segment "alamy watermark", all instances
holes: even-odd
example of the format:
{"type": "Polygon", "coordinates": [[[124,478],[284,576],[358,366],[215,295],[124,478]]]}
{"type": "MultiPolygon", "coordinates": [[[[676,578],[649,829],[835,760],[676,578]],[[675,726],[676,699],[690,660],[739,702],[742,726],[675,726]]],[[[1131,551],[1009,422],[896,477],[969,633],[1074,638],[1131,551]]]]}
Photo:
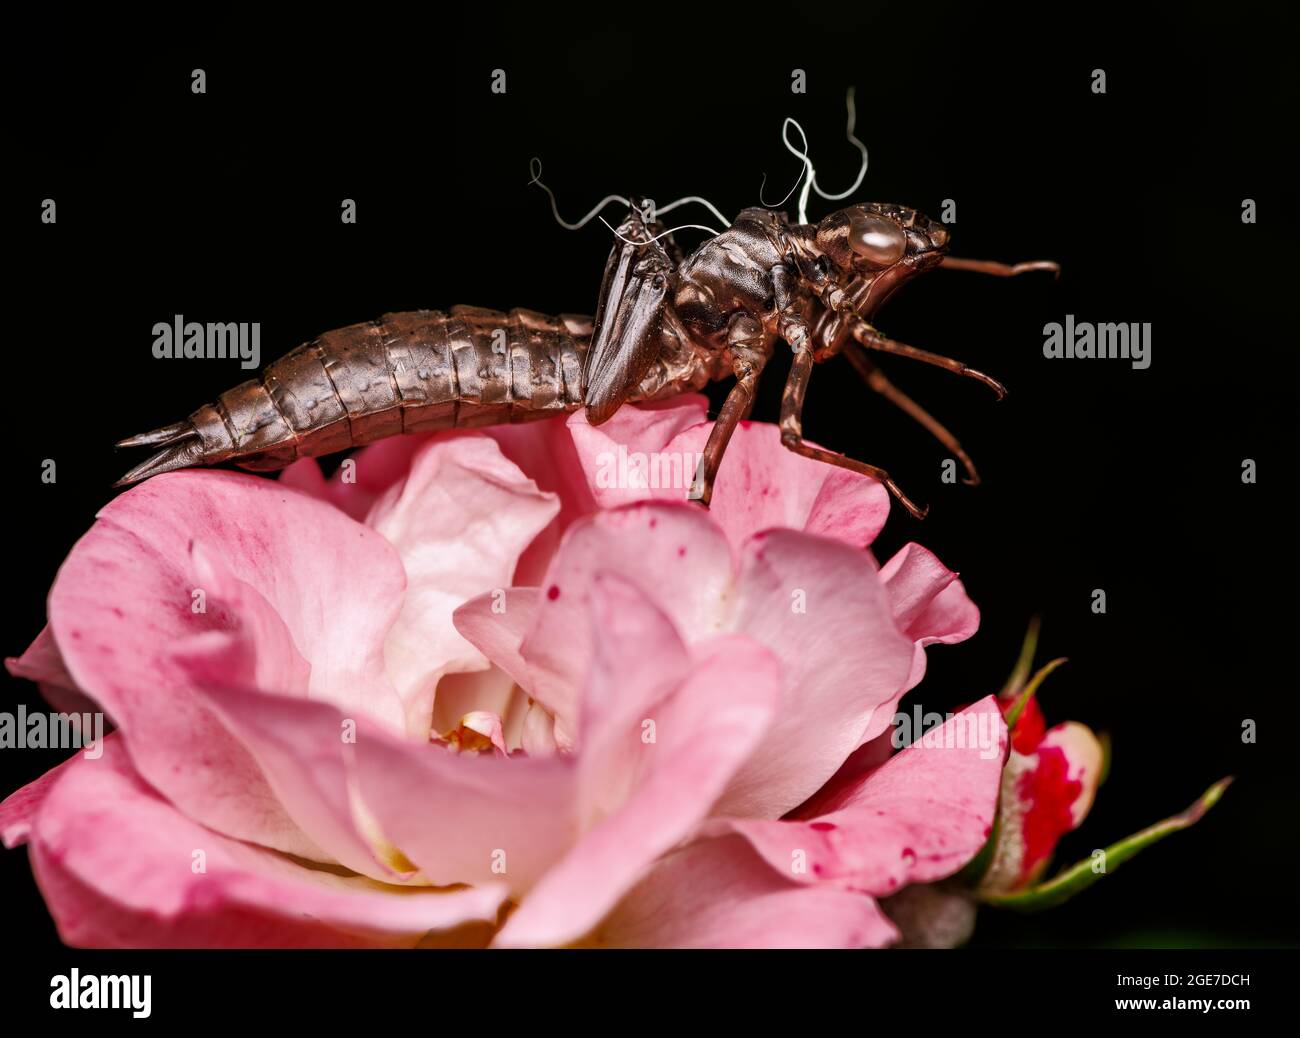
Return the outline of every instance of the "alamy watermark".
{"type": "Polygon", "coordinates": [[[53,712],[28,712],[25,704],[19,704],[16,713],[0,712],[0,749],[83,749],[84,757],[97,760],[103,753],[104,714],[100,712],[73,713],[53,712]]]}
{"type": "Polygon", "coordinates": [[[596,455],[596,486],[603,489],[672,489],[691,490],[704,456],[699,452],[629,452],[625,446],[620,444],[615,451],[602,451],[596,455]]]}
{"type": "Polygon", "coordinates": [[[989,760],[1001,754],[1001,717],[990,711],[970,711],[958,714],[931,712],[923,713],[920,705],[914,705],[911,714],[899,712],[893,716],[891,740],[895,749],[917,744],[924,748],[967,749],[979,749],[981,759],[989,760]]]}
{"type": "Polygon", "coordinates": [[[240,359],[242,369],[252,369],[260,367],[260,323],[213,322],[203,323],[184,320],[182,315],[176,314],[171,322],[160,321],[154,324],[152,331],[155,337],[152,348],[153,356],[160,359],[240,359]]]}
{"type": "Polygon", "coordinates": [[[1064,323],[1050,322],[1043,327],[1044,340],[1043,355],[1049,359],[1130,359],[1133,369],[1147,369],[1151,363],[1151,322],[1111,323],[1076,322],[1073,314],[1066,314],[1064,323]]]}
{"type": "Polygon", "coordinates": [[[59,974],[51,978],[50,1006],[56,1009],[130,1009],[133,1017],[139,1019],[148,1018],[151,1014],[151,975],[83,975],[74,967],[69,974],[59,974]]]}

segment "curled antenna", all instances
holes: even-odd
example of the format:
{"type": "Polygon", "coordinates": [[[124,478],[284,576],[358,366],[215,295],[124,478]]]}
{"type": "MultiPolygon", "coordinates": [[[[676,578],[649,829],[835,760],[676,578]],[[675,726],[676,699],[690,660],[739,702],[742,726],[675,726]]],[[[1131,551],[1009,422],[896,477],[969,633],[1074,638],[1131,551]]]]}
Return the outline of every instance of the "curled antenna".
{"type": "MultiPolygon", "coordinates": [[[[795,181],[782,199],[774,203],[769,203],[764,196],[764,192],[766,181],[766,172],[763,173],[760,188],[760,202],[766,208],[776,208],[784,204],[795,191],[808,167],[806,154],[795,153],[801,160],[800,172],[795,181]]],[[[787,127],[783,124],[783,138],[787,127]]],[[[794,121],[787,118],[786,123],[790,123],[794,121]]],[[[802,135],[802,128],[799,128],[802,135]]]]}
{"type": "Polygon", "coordinates": [[[713,228],[705,225],[688,224],[678,225],[644,241],[640,241],[628,238],[623,235],[612,225],[602,217],[600,217],[602,223],[619,239],[630,244],[639,245],[650,244],[679,230],[690,229],[696,229],[706,231],[713,235],[723,233],[713,228]]]}
{"type": "MultiPolygon", "coordinates": [[[[541,181],[542,165],[539,158],[533,157],[530,161],[530,175],[529,185],[535,184],[547,193],[555,219],[564,229],[577,230],[583,227],[611,202],[619,202],[625,207],[631,208],[630,200],[620,195],[608,195],[576,223],[567,222],[560,216],[553,191],[541,181]]],[[[662,207],[656,206],[654,210],[656,216],[670,211],[685,204],[695,203],[704,206],[727,227],[733,222],[726,217],[709,201],[699,196],[688,196],[676,200],[662,207]]]]}
{"type": "Polygon", "coordinates": [[[798,218],[800,223],[807,223],[807,202],[811,191],[815,191],[821,198],[833,201],[845,199],[857,191],[863,180],[868,167],[868,152],[866,146],[854,133],[856,121],[855,89],[850,87],[846,96],[847,117],[846,126],[846,137],[861,153],[862,161],[856,178],[846,190],[840,193],[825,192],[816,181],[816,172],[808,153],[807,137],[802,127],[795,119],[788,117],[783,121],[782,138],[785,148],[802,161],[803,168],[791,189],[778,205],[782,204],[803,181],[798,203],[798,218]],[[789,136],[791,126],[799,132],[803,147],[796,149],[789,136]]]}
{"type": "Polygon", "coordinates": [[[815,170],[808,154],[807,138],[800,124],[792,118],[788,117],[783,122],[782,139],[787,149],[802,160],[804,167],[796,183],[796,187],[801,179],[803,183],[798,200],[798,221],[802,224],[808,222],[807,213],[807,205],[810,189],[815,179],[815,170]],[[796,151],[789,139],[788,133],[791,126],[797,129],[803,142],[802,151],[796,151]]]}
{"type": "Polygon", "coordinates": [[[863,181],[868,165],[868,152],[864,143],[855,136],[856,111],[855,104],[855,88],[851,87],[847,90],[846,103],[847,110],[846,137],[861,153],[861,164],[856,179],[844,192],[836,194],[826,193],[814,182],[813,188],[821,198],[828,200],[841,200],[848,197],[856,191],[863,181]]]}
{"type": "Polygon", "coordinates": [[[544,190],[550,198],[552,212],[558,224],[569,230],[576,230],[580,229],[593,219],[602,209],[612,202],[621,202],[626,208],[631,206],[630,201],[622,196],[614,195],[607,196],[576,223],[569,223],[560,216],[553,191],[540,180],[542,165],[539,158],[535,157],[530,160],[530,169],[531,177],[529,184],[535,184],[544,190]]]}
{"type": "Polygon", "coordinates": [[[699,204],[706,208],[726,226],[730,226],[733,221],[724,216],[715,206],[706,199],[699,196],[686,196],[664,206],[657,206],[655,210],[656,215],[661,215],[685,204],[694,203],[699,204]]]}

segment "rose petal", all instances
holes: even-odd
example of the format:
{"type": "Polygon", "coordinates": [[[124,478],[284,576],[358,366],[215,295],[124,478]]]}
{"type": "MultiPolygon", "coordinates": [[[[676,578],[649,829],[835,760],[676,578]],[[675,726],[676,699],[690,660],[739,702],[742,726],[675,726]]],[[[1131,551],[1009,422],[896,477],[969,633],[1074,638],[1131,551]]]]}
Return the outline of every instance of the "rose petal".
{"type": "Polygon", "coordinates": [[[189,639],[176,650],[176,658],[188,672],[197,695],[256,761],[280,805],[321,852],[310,857],[339,863],[358,873],[386,882],[401,882],[411,878],[410,870],[380,859],[375,844],[364,835],[354,813],[347,750],[363,719],[342,717],[334,704],[264,693],[252,681],[259,649],[249,638],[214,632],[189,639]]]}
{"type": "Polygon", "coordinates": [[[508,586],[521,553],[559,510],[556,497],[542,492],[505,457],[491,438],[478,436],[428,440],[412,457],[409,475],[377,501],[366,521],[398,549],[408,580],[400,615],[384,643],[387,669],[404,704],[407,732],[422,737],[428,734],[434,693],[439,677],[448,672],[485,669],[488,661],[455,629],[451,615],[460,604],[481,594],[508,586]]]}
{"type": "Polygon", "coordinates": [[[1066,781],[1080,783],[1080,792],[1069,805],[1071,829],[1076,828],[1082,823],[1091,809],[1100,780],[1104,756],[1101,744],[1090,728],[1077,722],[1064,722],[1049,729],[1037,748],[1041,759],[1044,750],[1059,749],[1067,762],[1066,781]]]}
{"type": "Polygon", "coordinates": [[[520,736],[520,746],[525,753],[533,757],[547,757],[559,752],[559,747],[555,737],[555,726],[554,717],[540,704],[529,699],[520,736]]]}
{"type": "Polygon", "coordinates": [[[693,506],[646,503],[599,514],[573,525],[551,566],[537,606],[537,616],[519,651],[527,664],[525,689],[555,714],[557,739],[564,748],[573,746],[579,689],[594,648],[583,622],[596,572],[620,575],[647,594],[684,638],[695,642],[730,629],[775,652],[783,667],[783,705],[761,751],[738,774],[719,811],[778,818],[815,793],[860,743],[866,731],[885,705],[897,701],[912,662],[913,644],[895,627],[890,603],[869,555],[832,540],[783,530],[758,535],[745,545],[739,574],[732,574],[730,550],[712,518],[693,506]]]}
{"type": "Polygon", "coordinates": [[[1006,729],[993,697],[986,697],[918,740],[822,807],[825,813],[812,820],[715,820],[705,830],[712,835],[732,831],[744,835],[775,870],[795,881],[830,884],[879,896],[894,893],[907,884],[933,882],[956,872],[980,850],[991,831],[1006,744],[1006,729]]]}
{"type": "Polygon", "coordinates": [[[648,745],[658,751],[656,718],[663,713],[664,701],[688,678],[692,669],[692,658],[668,617],[631,584],[616,576],[597,574],[591,588],[591,614],[588,621],[593,630],[594,654],[583,700],[579,762],[579,818],[585,829],[623,805],[632,791],[640,772],[662,754],[649,755],[648,745]],[[654,732],[655,741],[644,742],[654,732]]]}
{"type": "MultiPolygon", "coordinates": [[[[40,807],[57,781],[78,758],[85,755],[85,750],[79,750],[66,760],[12,793],[0,803],[0,840],[7,849],[12,849],[27,842],[33,821],[40,807]]],[[[110,733],[104,737],[105,744],[117,738],[116,733],[110,733]]]]}
{"type": "Polygon", "coordinates": [[[308,695],[345,701],[362,696],[358,708],[397,724],[400,705],[382,673],[382,639],[399,608],[404,580],[398,556],[382,537],[327,506],[269,481],[239,474],[191,471],[158,476],[116,498],[74,548],[58,574],[49,599],[51,629],[75,684],[103,706],[119,726],[140,774],[194,820],[230,835],[310,858],[321,852],[286,815],[254,760],[196,696],[189,675],[171,655],[172,648],[192,634],[231,629],[240,618],[221,607],[221,594],[246,602],[261,602],[282,621],[296,652],[312,664],[308,695]],[[201,588],[197,566],[203,560],[220,559],[205,575],[222,582],[204,611],[194,612],[192,592],[201,588]]]}
{"type": "Polygon", "coordinates": [[[36,682],[43,698],[57,710],[69,713],[95,712],[97,706],[75,686],[75,681],[68,672],[48,623],[21,657],[5,658],[6,667],[13,676],[36,682]]]}
{"type": "Polygon", "coordinates": [[[515,572],[515,584],[532,586],[540,583],[550,560],[567,528],[578,519],[596,510],[596,505],[566,425],[567,416],[519,424],[500,425],[484,428],[483,433],[498,442],[504,455],[535,481],[542,491],[557,495],[561,508],[547,527],[539,533],[521,557],[515,572]]]}
{"type": "MultiPolygon", "coordinates": [[[[772,424],[742,422],[732,436],[714,487],[710,510],[735,548],[755,532],[774,527],[791,528],[834,538],[856,547],[866,547],[876,538],[888,515],[889,499],[883,486],[871,478],[795,454],[781,446],[779,429],[772,424]]],[[[604,508],[646,499],[677,501],[685,499],[713,423],[705,422],[706,399],[691,395],[653,410],[642,406],[623,408],[599,428],[589,426],[582,411],[570,418],[568,425],[596,499],[604,508]],[[647,457],[647,471],[666,487],[629,487],[624,474],[637,468],[626,460],[639,453],[647,457]]]]}
{"type": "Polygon", "coordinates": [[[720,612],[731,577],[730,552],[719,528],[695,506],[651,504],[597,514],[576,524],[570,530],[551,565],[539,599],[535,621],[519,649],[528,666],[526,690],[556,717],[556,739],[562,747],[571,748],[576,738],[580,695],[592,655],[592,636],[589,620],[591,585],[598,571],[620,576],[652,595],[653,602],[671,618],[675,628],[691,637],[703,637],[721,630],[720,612]],[[676,594],[674,588],[688,589],[676,594]]]}
{"type": "Polygon", "coordinates": [[[782,699],[776,722],[759,750],[737,776],[717,813],[775,819],[796,807],[822,786],[882,719],[887,726],[890,710],[886,705],[897,701],[912,661],[913,645],[894,625],[890,602],[868,555],[837,541],[776,529],[752,539],[745,546],[735,590],[730,626],[773,651],[783,666],[782,699]]]}
{"type": "Polygon", "coordinates": [[[426,932],[495,919],[503,891],[489,888],[451,892],[405,890],[303,867],[282,856],[219,835],[189,820],[153,791],[135,773],[117,741],[109,741],[101,761],[76,759],[49,792],[37,815],[30,840],[33,869],[64,941],[75,946],[130,947],[216,947],[412,945],[426,932]]]}
{"type": "Polygon", "coordinates": [[[806,801],[787,816],[803,819],[813,819],[831,809],[823,806],[836,801],[847,789],[855,787],[870,773],[890,759],[895,750],[893,743],[894,733],[891,729],[869,740],[854,750],[831,778],[806,801]]]}
{"type": "Polygon", "coordinates": [[[583,738],[579,756],[581,823],[588,831],[559,864],[549,870],[499,932],[494,944],[514,947],[562,944],[575,939],[596,924],[658,857],[684,838],[704,818],[738,767],[751,755],[771,722],[779,691],[779,670],[771,655],[741,637],[720,637],[694,647],[690,661],[667,616],[631,583],[604,576],[592,584],[589,616],[597,634],[595,655],[584,702],[583,738]]]}
{"type": "Polygon", "coordinates": [[[362,448],[346,460],[327,481],[314,457],[299,459],[279,474],[280,484],[299,490],[334,506],[356,521],[363,522],[378,499],[409,473],[414,454],[431,438],[427,435],[404,435],[390,438],[362,448]]]}
{"type": "Polygon", "coordinates": [[[896,623],[914,643],[913,661],[908,677],[895,700],[875,716],[864,737],[867,741],[884,732],[900,698],[922,681],[926,668],[925,646],[936,643],[951,644],[968,639],[978,628],[980,614],[955,573],[947,569],[932,552],[913,542],[904,546],[881,568],[880,575],[889,595],[896,623]]]}
{"type": "Polygon", "coordinates": [[[626,895],[584,944],[601,947],[665,948],[853,948],[885,946],[898,938],[898,932],[870,897],[824,887],[803,886],[784,880],[765,865],[746,842],[734,836],[695,842],[660,861],[651,873],[626,895]]]}
{"type": "MultiPolygon", "coordinates": [[[[312,667],[300,654],[284,621],[271,603],[253,587],[236,577],[218,553],[196,542],[191,549],[191,566],[196,582],[207,596],[207,603],[232,625],[230,631],[213,630],[195,634],[177,644],[177,651],[185,650],[186,646],[213,642],[231,645],[232,652],[224,664],[230,668],[229,679],[274,690],[279,694],[306,699],[312,695],[311,679],[312,667]]],[[[349,698],[352,689],[318,686],[317,693],[325,698],[349,698]]],[[[355,702],[340,705],[360,705],[355,702]]]]}
{"type": "Polygon", "coordinates": [[[979,610],[967,596],[957,574],[946,568],[934,554],[916,543],[909,542],[881,567],[880,578],[885,584],[898,626],[914,641],[923,646],[935,643],[951,644],[970,638],[978,628],[979,610]]]}
{"type": "Polygon", "coordinates": [[[676,452],[670,446],[680,434],[705,422],[708,404],[706,397],[691,394],[654,407],[624,406],[599,427],[588,424],[584,411],[576,411],[566,425],[595,505],[607,509],[649,500],[685,502],[696,472],[700,452],[695,448],[676,452]]]}
{"type": "Polygon", "coordinates": [[[501,594],[494,590],[464,603],[453,614],[452,620],[460,634],[498,667],[523,687],[531,687],[532,683],[527,664],[519,651],[524,637],[535,621],[538,598],[538,588],[506,588],[501,594]]]}
{"type": "Polygon", "coordinates": [[[572,758],[562,757],[540,759],[452,753],[441,746],[398,741],[378,732],[360,735],[354,748],[359,792],[379,831],[417,865],[422,875],[435,885],[505,883],[515,897],[528,890],[551,863],[558,859],[577,836],[575,804],[576,769],[572,758]]]}

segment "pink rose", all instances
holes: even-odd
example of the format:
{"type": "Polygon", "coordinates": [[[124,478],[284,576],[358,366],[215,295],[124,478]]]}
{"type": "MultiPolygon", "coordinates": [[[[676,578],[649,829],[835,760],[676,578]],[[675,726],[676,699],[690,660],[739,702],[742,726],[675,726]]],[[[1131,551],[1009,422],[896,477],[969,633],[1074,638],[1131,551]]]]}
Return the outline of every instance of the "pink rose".
{"type": "Polygon", "coordinates": [[[49,596],[49,626],[10,670],[39,682],[53,703],[88,696],[116,725],[98,760],[81,753],[0,804],[0,833],[9,847],[27,842],[35,874],[65,942],[93,946],[276,946],[413,945],[858,946],[891,944],[900,934],[875,899],[954,874],[985,844],[994,816],[1007,735],[993,696],[980,701],[943,727],[993,733],[984,745],[939,736],[887,757],[885,733],[899,698],[923,676],[926,645],[969,638],[979,618],[956,576],[914,543],[879,568],[868,548],[887,516],[888,497],[877,483],[784,451],[774,426],[747,423],[734,437],[709,513],[682,500],[709,429],[701,397],[653,408],[625,408],[599,429],[580,418],[385,442],[363,451],[328,482],[313,462],[299,462],[277,482],[226,472],[184,471],[152,479],[112,501],[64,562],[49,596]]]}

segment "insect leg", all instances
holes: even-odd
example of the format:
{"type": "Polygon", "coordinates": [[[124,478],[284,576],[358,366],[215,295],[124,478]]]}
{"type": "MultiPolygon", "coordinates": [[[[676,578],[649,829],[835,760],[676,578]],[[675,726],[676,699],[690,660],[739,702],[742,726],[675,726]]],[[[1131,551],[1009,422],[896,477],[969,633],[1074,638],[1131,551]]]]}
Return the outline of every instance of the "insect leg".
{"type": "Polygon", "coordinates": [[[965,483],[974,486],[981,482],[973,462],[952,433],[928,412],[892,383],[867,357],[864,349],[857,342],[849,342],[844,352],[848,360],[870,388],[879,393],[925,428],[951,453],[960,461],[966,471],[965,483]]]}
{"type": "MultiPolygon", "coordinates": [[[[762,323],[750,314],[736,313],[731,319],[727,334],[737,381],[728,395],[706,445],[697,480],[691,491],[692,499],[699,500],[707,507],[711,499],[712,487],[728,443],[737,425],[749,415],[753,408],[757,384],[768,357],[767,336],[762,323]]],[[[780,314],[778,331],[797,351],[811,348],[811,334],[805,321],[799,315],[793,290],[798,274],[787,263],[777,264],[770,272],[776,304],[780,314]]]]}
{"type": "Polygon", "coordinates": [[[1049,271],[1059,277],[1061,266],[1053,261],[1030,261],[1012,265],[999,262],[967,259],[950,256],[944,256],[940,266],[949,269],[974,271],[1001,277],[1009,277],[1033,271],[1049,271]]]}
{"type": "Polygon", "coordinates": [[[1008,391],[1001,383],[989,376],[957,360],[898,342],[883,336],[864,320],[854,319],[850,324],[850,331],[854,338],[866,348],[908,357],[978,380],[993,389],[1001,400],[1008,391]]]}
{"type": "Polygon", "coordinates": [[[706,443],[695,482],[690,493],[690,499],[699,501],[707,508],[710,504],[713,486],[725,451],[737,425],[749,415],[754,405],[757,386],[768,358],[761,324],[748,315],[738,314],[732,317],[729,336],[733,357],[733,368],[737,381],[728,394],[706,443]]]}
{"type": "Polygon", "coordinates": [[[783,445],[795,453],[828,464],[848,469],[873,478],[882,483],[915,518],[924,518],[928,510],[913,503],[884,469],[810,445],[803,440],[801,417],[806,392],[814,361],[812,349],[808,346],[795,354],[783,394],[779,424],[783,445]]]}

